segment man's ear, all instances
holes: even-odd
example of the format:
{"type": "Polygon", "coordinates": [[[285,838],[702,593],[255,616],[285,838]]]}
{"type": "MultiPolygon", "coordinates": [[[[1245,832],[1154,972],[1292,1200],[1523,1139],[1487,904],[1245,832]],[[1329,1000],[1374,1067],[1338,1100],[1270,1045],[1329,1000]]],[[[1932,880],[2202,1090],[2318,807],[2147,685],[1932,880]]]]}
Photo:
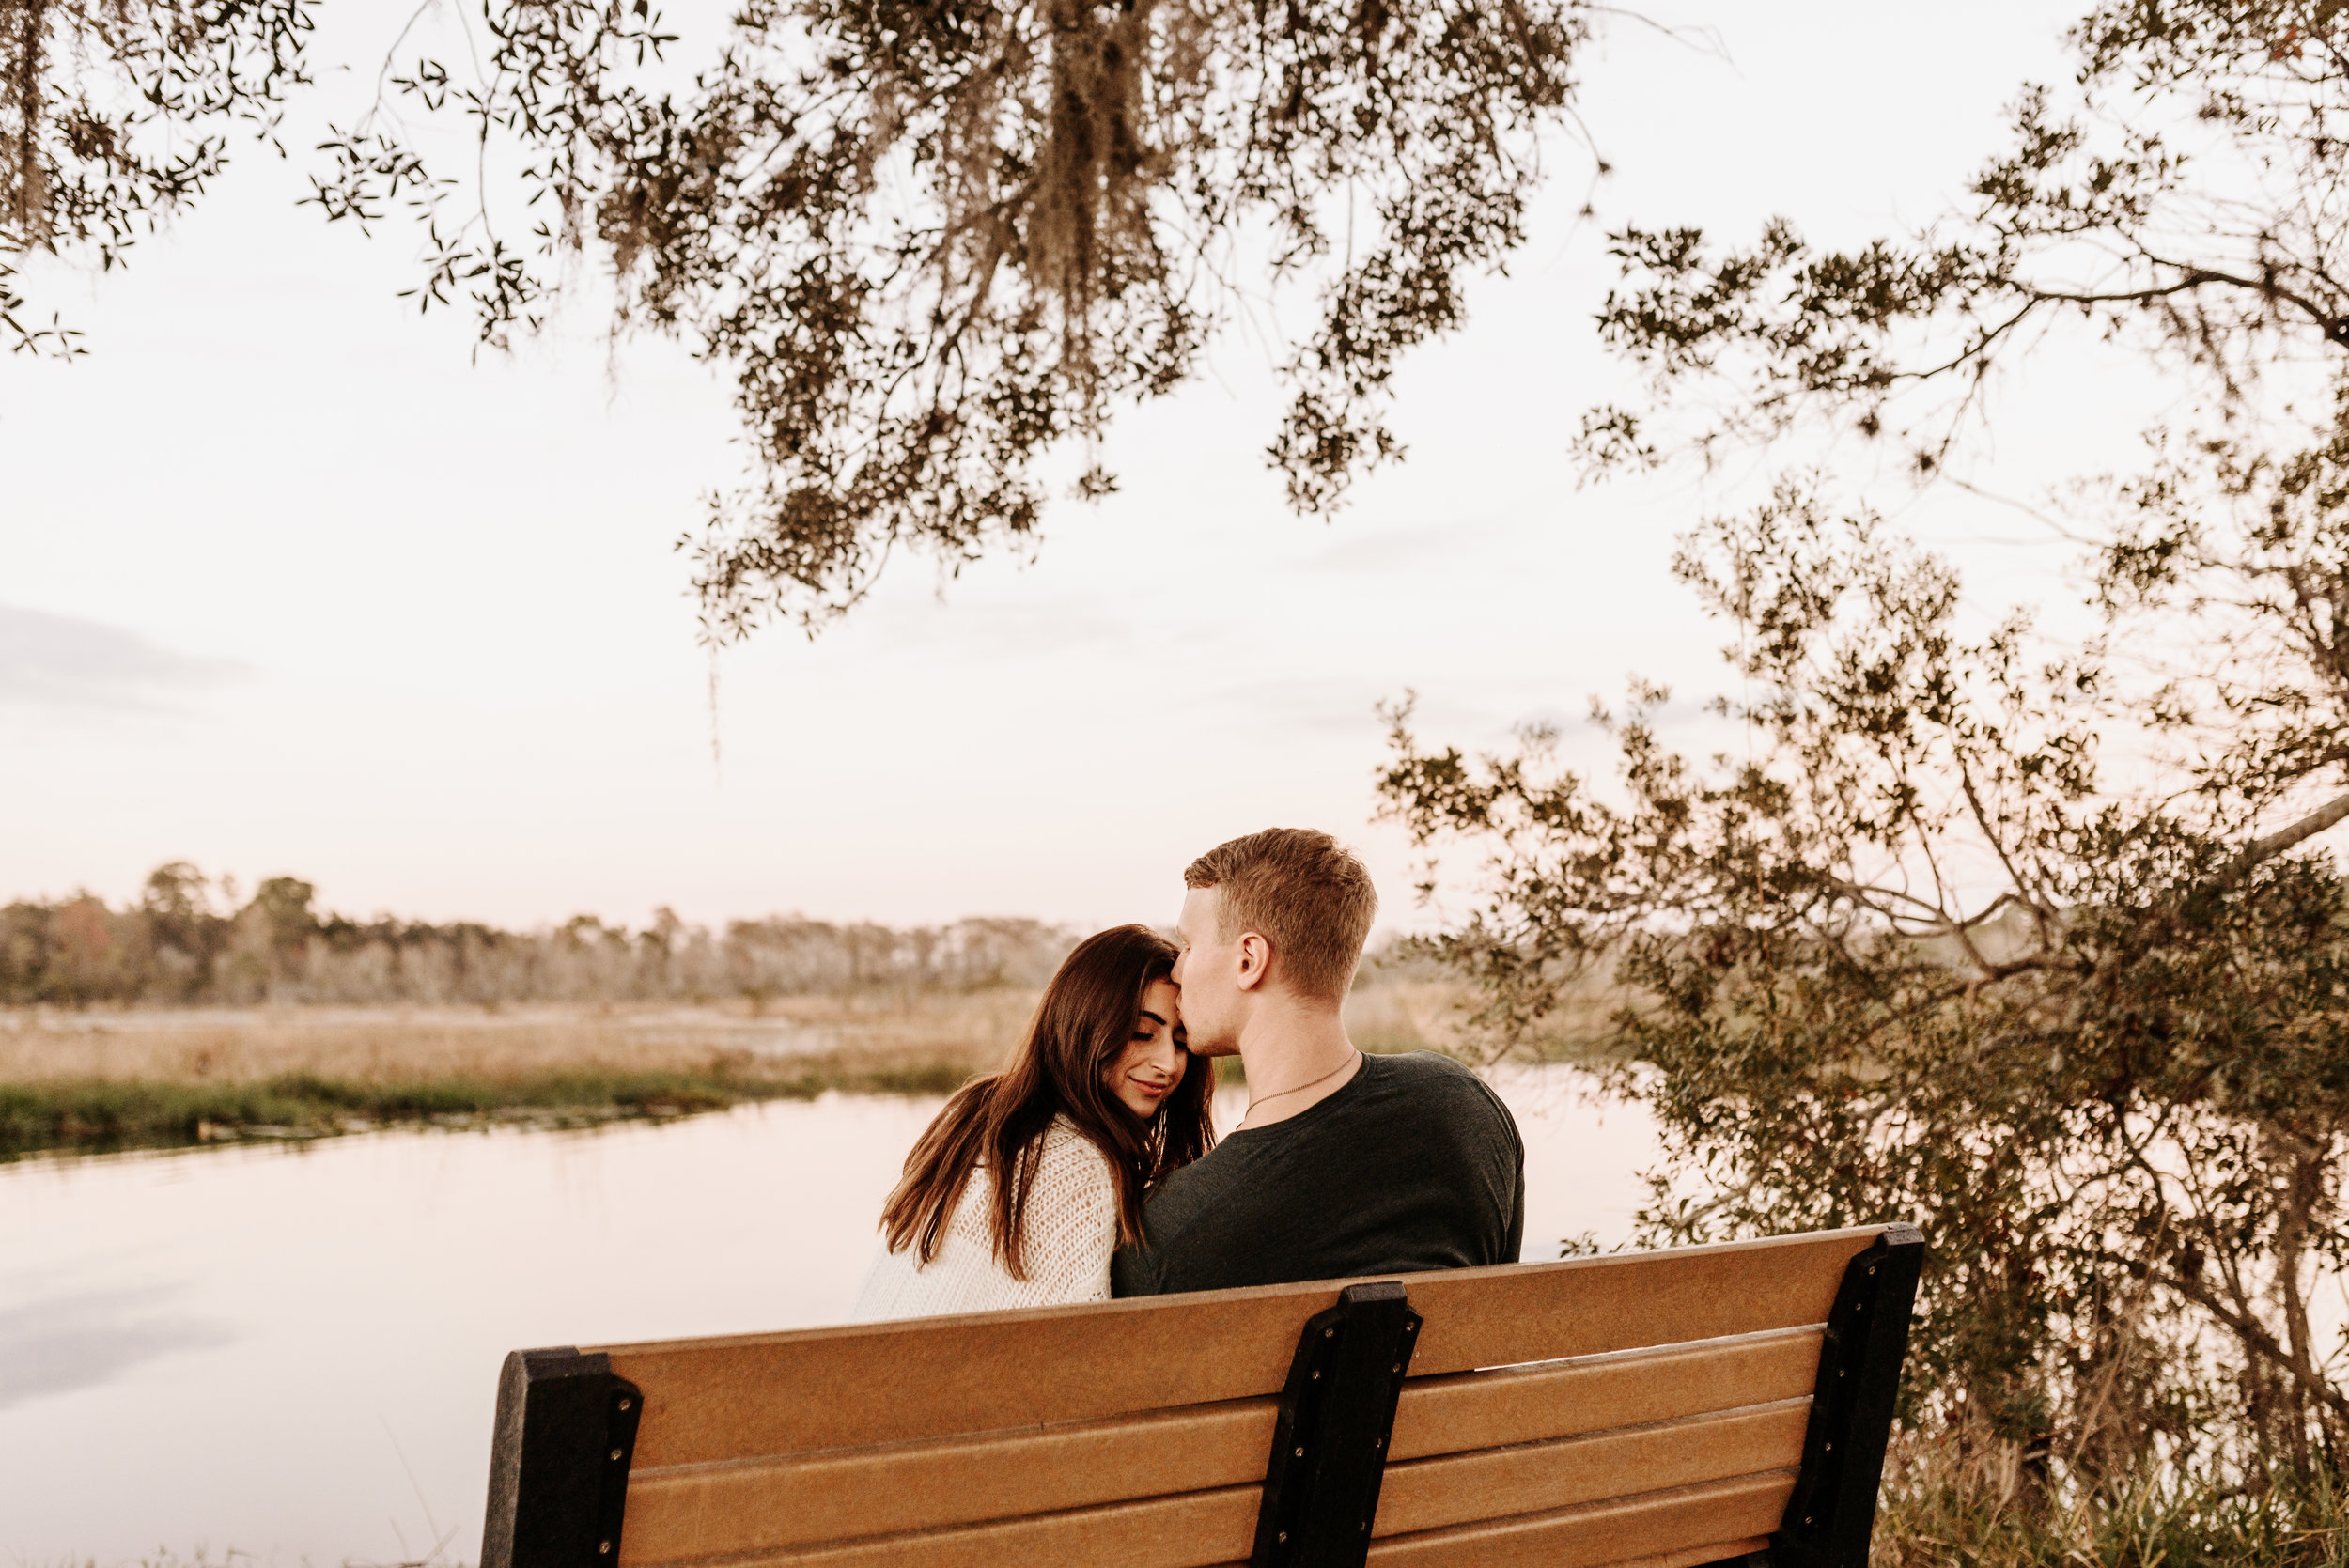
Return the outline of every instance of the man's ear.
{"type": "Polygon", "coordinates": [[[1269,942],[1258,933],[1247,932],[1239,939],[1239,964],[1237,978],[1237,987],[1245,992],[1260,988],[1268,973],[1271,955],[1269,942]]]}

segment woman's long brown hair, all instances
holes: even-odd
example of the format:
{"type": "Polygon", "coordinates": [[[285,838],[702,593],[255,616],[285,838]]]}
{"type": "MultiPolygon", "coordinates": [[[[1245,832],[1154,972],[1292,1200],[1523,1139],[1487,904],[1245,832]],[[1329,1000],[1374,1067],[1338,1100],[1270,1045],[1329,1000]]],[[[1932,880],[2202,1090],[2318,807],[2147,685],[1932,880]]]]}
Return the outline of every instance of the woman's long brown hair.
{"type": "Polygon", "coordinates": [[[1070,953],[1047,987],[1025,1036],[1003,1071],[968,1083],[953,1096],[916,1143],[880,1220],[892,1252],[914,1245],[924,1265],[935,1259],[955,1207],[981,1164],[994,1173],[991,1230],[994,1253],[1013,1278],[1025,1280],[1024,1224],[1044,1133],[1063,1114],[1106,1157],[1119,1178],[1121,1243],[1139,1240],[1143,1196],[1151,1185],[1207,1152],[1214,1142],[1210,1115],[1213,1063],[1195,1058],[1149,1122],[1138,1121],[1106,1084],[1105,1076],[1130,1040],[1149,985],[1170,977],[1177,949],[1148,927],[1116,926],[1086,939],[1070,953]]]}

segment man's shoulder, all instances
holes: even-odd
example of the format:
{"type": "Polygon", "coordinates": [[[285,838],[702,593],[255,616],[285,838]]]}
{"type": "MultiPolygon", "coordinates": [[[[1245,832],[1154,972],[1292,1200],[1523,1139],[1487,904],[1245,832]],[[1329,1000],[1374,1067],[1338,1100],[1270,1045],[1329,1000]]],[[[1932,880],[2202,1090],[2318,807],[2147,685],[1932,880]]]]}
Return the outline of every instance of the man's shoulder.
{"type": "Polygon", "coordinates": [[[1369,1057],[1377,1064],[1380,1081],[1397,1104],[1448,1121],[1490,1122],[1506,1128],[1512,1139],[1517,1135],[1515,1118],[1498,1094],[1474,1070],[1453,1059],[1431,1050],[1369,1057]]]}
{"type": "Polygon", "coordinates": [[[1482,1080],[1473,1071],[1453,1058],[1432,1050],[1420,1049],[1402,1053],[1367,1055],[1366,1060],[1379,1064],[1378,1071],[1407,1079],[1420,1079],[1482,1086],[1482,1080]]]}
{"type": "Polygon", "coordinates": [[[1376,1072],[1387,1081],[1407,1089],[1415,1095],[1429,1094],[1500,1105],[1501,1101],[1478,1073],[1455,1059],[1431,1050],[1424,1049],[1396,1054],[1369,1056],[1366,1061],[1377,1063],[1376,1072]]]}

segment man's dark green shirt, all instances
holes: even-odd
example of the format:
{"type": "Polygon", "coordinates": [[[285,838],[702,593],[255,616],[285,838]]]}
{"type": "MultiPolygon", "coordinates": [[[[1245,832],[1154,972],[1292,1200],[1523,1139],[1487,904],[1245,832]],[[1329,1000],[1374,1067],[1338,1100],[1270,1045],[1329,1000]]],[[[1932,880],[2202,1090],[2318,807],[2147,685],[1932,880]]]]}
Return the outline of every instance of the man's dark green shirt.
{"type": "Polygon", "coordinates": [[[1469,1069],[1431,1052],[1366,1057],[1346,1086],[1295,1116],[1259,1129],[1235,1131],[1203,1158],[1167,1178],[1145,1203],[1143,1245],[1120,1250],[1112,1261],[1113,1293],[1125,1296],[1511,1263],[1517,1261],[1523,1232],[1523,1147],[1513,1117],[1495,1094],[1469,1069]]]}

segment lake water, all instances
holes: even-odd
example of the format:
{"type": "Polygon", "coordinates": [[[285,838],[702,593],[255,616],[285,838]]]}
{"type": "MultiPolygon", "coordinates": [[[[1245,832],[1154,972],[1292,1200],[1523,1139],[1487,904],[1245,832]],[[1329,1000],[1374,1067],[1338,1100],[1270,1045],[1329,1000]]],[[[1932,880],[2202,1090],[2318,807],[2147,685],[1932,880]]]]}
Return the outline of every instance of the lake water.
{"type": "MultiPolygon", "coordinates": [[[[939,1100],[829,1095],[669,1123],[589,1131],[397,1131],[288,1146],[39,1161],[0,1168],[0,1561],[39,1566],[234,1554],[269,1564],[471,1562],[478,1554],[496,1371],[510,1348],[777,1329],[839,1320],[870,1261],[879,1205],[939,1100]]],[[[1528,1144],[1527,1259],[1549,1258],[1564,1234],[1623,1238],[1657,1151],[1651,1126],[1635,1108],[1593,1104],[1569,1068],[1501,1075],[1528,1144]]]]}

